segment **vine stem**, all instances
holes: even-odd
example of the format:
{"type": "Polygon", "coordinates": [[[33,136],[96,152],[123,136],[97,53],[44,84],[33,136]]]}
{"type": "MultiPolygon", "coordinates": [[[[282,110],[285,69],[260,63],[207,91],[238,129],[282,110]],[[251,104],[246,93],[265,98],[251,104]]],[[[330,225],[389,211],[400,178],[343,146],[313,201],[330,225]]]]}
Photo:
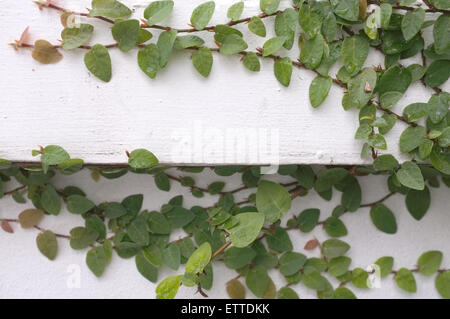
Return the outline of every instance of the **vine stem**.
{"type": "MultiPolygon", "coordinates": [[[[20,223],[21,222],[17,219],[10,219],[0,218],[0,222],[16,223],[20,223]]],[[[57,233],[52,232],[54,233],[56,237],[67,239],[71,240],[71,236],[57,233]]],[[[32,227],[42,232],[46,231],[47,230],[39,226],[36,225],[32,227]]]]}

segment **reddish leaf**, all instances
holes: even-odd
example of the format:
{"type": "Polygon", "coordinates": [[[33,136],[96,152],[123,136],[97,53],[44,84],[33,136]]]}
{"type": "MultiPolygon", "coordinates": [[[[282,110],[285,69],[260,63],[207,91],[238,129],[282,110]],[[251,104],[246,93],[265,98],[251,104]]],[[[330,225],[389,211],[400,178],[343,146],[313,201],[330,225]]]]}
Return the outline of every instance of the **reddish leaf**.
{"type": "Polygon", "coordinates": [[[317,239],[313,239],[313,240],[308,241],[305,246],[304,249],[307,250],[312,250],[320,246],[320,244],[318,240],[317,239]]]}
{"type": "Polygon", "coordinates": [[[11,226],[8,221],[3,220],[1,223],[1,228],[6,232],[10,233],[14,233],[14,232],[11,226]]]}
{"type": "Polygon", "coordinates": [[[21,36],[18,42],[17,43],[18,46],[20,47],[22,44],[27,42],[29,38],[29,31],[30,27],[29,26],[27,27],[26,28],[21,35],[21,36]]]}

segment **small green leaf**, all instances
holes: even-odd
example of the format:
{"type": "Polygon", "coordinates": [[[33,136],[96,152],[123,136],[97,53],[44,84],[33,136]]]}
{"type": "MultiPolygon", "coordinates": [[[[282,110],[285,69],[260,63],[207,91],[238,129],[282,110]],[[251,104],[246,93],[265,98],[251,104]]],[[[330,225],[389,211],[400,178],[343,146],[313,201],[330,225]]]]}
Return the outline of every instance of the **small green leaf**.
{"type": "Polygon", "coordinates": [[[204,77],[208,77],[212,69],[213,61],[213,57],[211,52],[209,48],[204,47],[200,47],[193,55],[192,58],[193,64],[196,70],[204,77]]]}
{"type": "Polygon", "coordinates": [[[172,11],[174,6],[174,2],[165,0],[163,1],[155,1],[150,4],[145,10],[144,13],[144,17],[147,21],[147,24],[151,26],[156,24],[164,20],[170,15],[172,11]]]}
{"type": "Polygon", "coordinates": [[[306,233],[312,231],[316,226],[319,220],[320,213],[320,209],[307,209],[302,212],[297,219],[298,224],[301,231],[306,233]]]}
{"type": "Polygon", "coordinates": [[[309,89],[309,94],[311,105],[315,108],[321,105],[324,101],[328,95],[329,92],[332,84],[332,80],[330,76],[325,77],[321,76],[317,76],[312,82],[309,89]]]}
{"type": "Polygon", "coordinates": [[[162,258],[165,265],[174,270],[178,270],[181,260],[181,252],[179,246],[175,243],[170,243],[162,252],[162,258]]]}
{"type": "Polygon", "coordinates": [[[207,25],[210,21],[213,15],[215,9],[215,5],[214,1],[210,1],[205,3],[204,3],[195,8],[192,14],[191,19],[191,23],[197,31],[198,30],[203,30],[207,25]]]}
{"type": "Polygon", "coordinates": [[[318,175],[315,185],[315,190],[320,193],[320,192],[324,192],[332,188],[332,186],[333,186],[338,183],[346,177],[348,176],[348,172],[346,169],[342,168],[330,168],[332,169],[327,169],[320,172],[318,175]]]}
{"type": "Polygon", "coordinates": [[[258,212],[263,214],[266,216],[266,220],[270,222],[274,222],[280,219],[282,215],[288,211],[291,207],[291,198],[287,190],[282,186],[274,182],[266,181],[260,181],[256,195],[256,205],[258,212]]]}
{"type": "Polygon", "coordinates": [[[375,170],[380,171],[393,171],[399,164],[399,162],[392,155],[388,154],[384,155],[381,155],[377,157],[374,161],[373,165],[375,170]]]}
{"type": "Polygon", "coordinates": [[[40,202],[42,206],[43,209],[47,212],[53,215],[58,215],[60,212],[62,203],[60,195],[58,194],[56,190],[52,185],[48,184],[49,185],[46,185],[41,195],[40,202]]]}
{"type": "Polygon", "coordinates": [[[62,45],[63,49],[67,50],[71,50],[79,47],[88,43],[92,36],[94,29],[93,25],[87,24],[80,24],[79,27],[68,28],[68,27],[64,28],[61,34],[62,40],[63,40],[62,45]]]}
{"type": "Polygon", "coordinates": [[[403,163],[401,169],[397,171],[396,176],[400,183],[405,186],[412,189],[418,190],[422,190],[425,188],[424,179],[421,172],[419,167],[413,162],[407,162],[403,163]]]}
{"type": "Polygon", "coordinates": [[[200,47],[204,44],[204,40],[201,38],[197,36],[193,35],[187,35],[183,36],[178,36],[176,39],[173,47],[177,50],[182,50],[188,48],[196,47],[200,47]]]}
{"type": "Polygon", "coordinates": [[[228,282],[227,281],[226,289],[228,294],[231,299],[245,299],[246,293],[245,287],[244,287],[240,281],[236,279],[233,279],[228,282]]]}
{"type": "Polygon", "coordinates": [[[290,83],[292,74],[292,62],[290,58],[286,57],[285,58],[279,59],[275,61],[274,66],[274,73],[278,81],[284,86],[288,87],[290,83]]]}
{"type": "Polygon", "coordinates": [[[352,291],[345,287],[338,287],[334,292],[334,298],[337,299],[356,299],[356,297],[352,291]]]}
{"type": "Polygon", "coordinates": [[[380,274],[381,278],[383,278],[391,274],[393,268],[394,260],[392,257],[386,256],[388,257],[382,257],[378,259],[375,263],[380,269],[380,274]]]}
{"type": "Polygon", "coordinates": [[[383,204],[379,203],[371,209],[370,214],[372,221],[377,228],[382,231],[388,234],[395,234],[397,231],[397,226],[396,219],[394,215],[390,209],[383,204]]]}
{"type": "Polygon", "coordinates": [[[85,54],[84,61],[87,68],[92,74],[101,80],[105,82],[109,82],[111,80],[112,74],[111,59],[107,48],[100,44],[96,44],[85,54]]]}
{"type": "Polygon", "coordinates": [[[329,259],[330,259],[344,255],[350,248],[350,246],[346,243],[340,240],[336,239],[330,239],[325,241],[322,245],[322,250],[321,248],[322,255],[329,259]]]}
{"type": "Polygon", "coordinates": [[[450,299],[450,271],[446,271],[441,273],[437,276],[435,280],[435,284],[436,288],[441,296],[446,299],[450,299]]]}
{"type": "Polygon", "coordinates": [[[157,283],[158,273],[158,268],[153,265],[145,256],[144,254],[140,253],[136,255],[135,259],[135,263],[138,270],[140,274],[148,280],[153,283],[157,283]]]}
{"type": "Polygon", "coordinates": [[[435,51],[439,54],[443,54],[450,49],[450,38],[448,32],[450,28],[450,17],[447,15],[440,15],[436,21],[434,25],[433,33],[434,37],[434,47],[435,51]]]}
{"type": "Polygon", "coordinates": [[[416,122],[421,118],[428,114],[428,112],[429,108],[427,103],[414,103],[407,106],[403,109],[403,114],[409,122],[416,122]]]}
{"type": "Polygon", "coordinates": [[[266,41],[263,46],[263,56],[266,57],[271,55],[278,51],[283,45],[286,39],[285,37],[275,37],[266,41]]]}
{"type": "Polygon", "coordinates": [[[425,128],[421,126],[413,127],[409,126],[405,131],[404,130],[400,137],[400,151],[404,153],[410,152],[417,148],[420,144],[422,140],[426,135],[426,130],[425,128]]]}
{"type": "Polygon", "coordinates": [[[331,3],[334,13],[340,17],[346,20],[351,21],[356,21],[358,20],[359,12],[359,4],[358,0],[331,0],[331,3]]]}
{"type": "Polygon", "coordinates": [[[47,171],[49,166],[56,165],[60,164],[70,159],[70,157],[68,153],[61,147],[56,145],[50,145],[46,147],[45,147],[43,151],[41,156],[41,160],[44,172],[45,174],[47,171]]]}
{"type": "Polygon", "coordinates": [[[154,154],[147,150],[143,149],[139,149],[132,151],[129,156],[129,160],[128,162],[131,168],[136,169],[147,169],[152,167],[158,164],[158,160],[154,154]]]}
{"type": "Polygon", "coordinates": [[[228,10],[227,12],[227,16],[230,20],[234,22],[240,19],[244,9],[244,3],[243,1],[239,1],[231,6],[228,10]]]}
{"type": "Polygon", "coordinates": [[[299,297],[298,295],[292,288],[288,287],[284,287],[279,290],[277,295],[277,299],[299,299],[299,297]]]}
{"type": "Polygon", "coordinates": [[[328,271],[332,276],[337,277],[344,275],[348,270],[351,263],[351,258],[345,256],[342,256],[331,259],[328,266],[328,271]]]}
{"type": "Polygon", "coordinates": [[[127,214],[128,212],[126,208],[122,205],[120,203],[112,202],[110,204],[109,202],[105,210],[105,217],[107,217],[113,219],[118,218],[127,214]]]}
{"type": "Polygon", "coordinates": [[[256,16],[253,16],[248,24],[248,26],[249,30],[256,35],[262,37],[266,37],[266,28],[264,23],[260,17],[256,16]]]}
{"type": "Polygon", "coordinates": [[[335,217],[329,217],[325,222],[325,229],[328,235],[332,237],[339,237],[346,236],[348,232],[346,227],[344,223],[339,219],[335,217]]]}
{"type": "Polygon", "coordinates": [[[127,227],[127,233],[131,240],[137,244],[138,244],[142,246],[147,246],[149,243],[149,234],[147,229],[146,222],[145,218],[143,216],[139,216],[131,222],[127,227]]]}
{"type": "Polygon", "coordinates": [[[363,37],[358,35],[346,38],[343,43],[342,50],[342,54],[344,61],[344,65],[347,71],[350,75],[354,75],[360,71],[363,65],[367,58],[369,51],[369,44],[367,40],[363,37]]]}
{"type": "Polygon", "coordinates": [[[268,15],[275,13],[278,9],[280,2],[280,0],[260,0],[260,7],[261,11],[262,11],[268,15]]]}
{"type": "Polygon", "coordinates": [[[246,50],[248,47],[247,43],[238,35],[234,34],[230,34],[225,37],[220,47],[220,53],[226,55],[234,55],[246,50]]]}
{"type": "Polygon", "coordinates": [[[314,38],[304,41],[301,45],[300,61],[309,69],[313,69],[317,68],[320,64],[322,60],[324,53],[324,49],[325,45],[323,37],[321,34],[317,34],[314,38]]]}
{"type": "Polygon", "coordinates": [[[439,60],[431,63],[428,68],[426,72],[424,80],[427,85],[434,88],[439,86],[445,83],[448,79],[450,75],[450,60],[439,60]]]}
{"type": "Polygon", "coordinates": [[[418,263],[419,270],[422,274],[426,276],[430,276],[436,273],[440,268],[442,262],[443,256],[442,252],[438,251],[428,251],[421,255],[419,259],[417,265],[418,263]]]}
{"type": "Polygon", "coordinates": [[[119,49],[123,52],[127,52],[134,48],[138,41],[139,36],[140,24],[138,20],[126,20],[124,21],[120,21],[115,23],[112,29],[112,33],[113,37],[118,43],[119,49]]]}
{"type": "Polygon", "coordinates": [[[288,276],[293,275],[303,268],[307,260],[306,256],[302,254],[294,252],[286,252],[286,253],[282,255],[279,261],[280,267],[280,271],[284,276],[288,276]]]}
{"type": "Polygon", "coordinates": [[[92,9],[89,13],[90,16],[95,17],[100,16],[107,17],[115,19],[120,18],[125,18],[131,15],[132,11],[127,7],[120,2],[116,0],[92,0],[92,9]]]}
{"type": "Polygon", "coordinates": [[[67,198],[67,208],[71,213],[76,214],[83,214],[87,212],[95,207],[95,204],[84,196],[79,195],[75,194],[76,195],[72,195],[67,198]]]}
{"type": "Polygon", "coordinates": [[[157,44],[157,45],[159,49],[159,59],[160,69],[165,68],[169,61],[172,54],[173,49],[175,41],[177,37],[177,31],[175,30],[171,30],[169,31],[165,31],[161,33],[158,39],[157,44]]]}
{"type": "Polygon", "coordinates": [[[267,290],[270,282],[270,278],[267,273],[267,271],[264,267],[260,266],[256,266],[249,270],[246,276],[246,283],[247,287],[251,290],[254,295],[258,297],[262,297],[267,290]]]}
{"type": "Polygon", "coordinates": [[[413,189],[409,190],[406,196],[406,204],[407,208],[410,213],[416,220],[420,220],[424,217],[430,206],[431,201],[431,197],[430,193],[429,188],[425,186],[424,190],[417,190],[413,189]]]}
{"type": "Polygon", "coordinates": [[[265,218],[263,214],[259,213],[242,213],[235,216],[238,222],[237,226],[233,227],[229,230],[230,235],[230,239],[234,246],[240,248],[246,247],[252,243],[258,236],[264,223],[265,218]]]}
{"type": "Polygon", "coordinates": [[[395,280],[399,288],[411,293],[415,293],[417,290],[416,282],[414,276],[411,271],[405,268],[401,268],[397,273],[395,277],[395,280]]]}
{"type": "Polygon", "coordinates": [[[407,41],[411,40],[420,30],[425,19],[425,10],[421,8],[418,8],[413,11],[410,11],[406,13],[402,20],[401,27],[402,32],[405,39],[407,41]]]}
{"type": "Polygon", "coordinates": [[[224,257],[224,261],[226,266],[231,269],[239,269],[244,267],[250,263],[256,255],[255,250],[249,247],[240,248],[232,247],[225,251],[224,257]]]}
{"type": "Polygon", "coordinates": [[[161,174],[156,175],[154,181],[155,179],[155,183],[159,190],[166,191],[166,192],[170,191],[170,181],[168,175],[164,173],[159,173],[161,174]]]}
{"type": "Polygon", "coordinates": [[[293,246],[288,233],[286,230],[281,227],[276,227],[274,233],[267,236],[267,243],[270,249],[278,252],[282,252],[291,251],[293,248],[293,246]]]}
{"type": "Polygon", "coordinates": [[[196,284],[196,282],[192,282],[191,275],[197,275],[203,272],[204,268],[209,264],[212,254],[211,245],[207,242],[205,242],[196,250],[194,252],[189,258],[186,264],[185,273],[183,280],[183,284],[188,286],[192,286],[196,284]]]}
{"type": "Polygon", "coordinates": [[[84,249],[88,247],[96,241],[99,235],[95,230],[90,229],[82,227],[75,227],[77,228],[73,228],[70,232],[70,246],[75,250],[79,250],[84,249]]]}
{"type": "Polygon", "coordinates": [[[19,222],[22,228],[26,229],[33,228],[36,224],[37,226],[44,216],[44,212],[42,210],[36,209],[27,209],[19,214],[19,222]]]}
{"type": "Polygon", "coordinates": [[[249,70],[255,72],[259,72],[261,68],[261,65],[258,57],[255,52],[250,52],[246,54],[243,60],[244,66],[249,70]]]}
{"type": "Polygon", "coordinates": [[[157,286],[156,291],[157,296],[155,297],[158,299],[173,299],[176,295],[178,291],[182,281],[183,275],[179,275],[177,276],[172,276],[165,279],[157,286]]]}
{"type": "Polygon", "coordinates": [[[39,251],[50,260],[54,260],[56,257],[58,249],[58,245],[56,237],[54,233],[48,230],[46,230],[38,235],[36,240],[39,251]]]}
{"type": "Polygon", "coordinates": [[[140,50],[138,54],[138,64],[141,70],[149,77],[153,79],[155,78],[160,67],[160,54],[158,46],[152,43],[140,50]]]}

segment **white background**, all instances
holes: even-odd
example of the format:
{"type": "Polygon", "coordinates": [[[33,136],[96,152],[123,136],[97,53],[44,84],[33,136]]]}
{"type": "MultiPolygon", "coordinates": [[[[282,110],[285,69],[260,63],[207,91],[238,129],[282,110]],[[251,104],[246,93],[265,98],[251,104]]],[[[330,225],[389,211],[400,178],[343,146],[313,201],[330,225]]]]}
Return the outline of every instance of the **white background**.
{"type": "MultiPolygon", "coordinates": [[[[124,260],[115,255],[101,278],[96,278],[85,265],[86,251],[75,251],[70,248],[68,240],[58,239],[59,253],[55,261],[50,261],[40,254],[35,243],[38,230],[23,230],[17,225],[12,225],[16,233],[10,234],[0,231],[0,298],[155,298],[155,286],[138,273],[133,259],[124,260]],[[81,288],[70,289],[67,285],[73,265],[81,271],[81,288]]],[[[438,189],[432,189],[432,203],[428,214],[420,221],[414,220],[405,209],[404,196],[397,195],[387,200],[386,204],[395,214],[398,224],[398,232],[394,235],[388,235],[381,232],[372,225],[367,207],[355,213],[345,214],[342,219],[348,229],[348,235],[341,238],[352,246],[348,254],[353,260],[351,268],[360,267],[365,268],[381,256],[391,256],[395,258],[394,269],[403,267],[414,268],[420,254],[429,250],[441,250],[444,254],[443,267],[450,268],[450,234],[448,226],[450,222],[450,200],[448,188],[443,186],[438,189]]],[[[151,176],[135,175],[131,174],[114,181],[102,179],[96,183],[89,177],[89,171],[84,171],[70,178],[58,177],[55,184],[60,188],[69,184],[81,187],[94,202],[109,201],[119,201],[131,194],[144,193],[144,209],[157,210],[172,197],[178,194],[184,194],[184,207],[189,208],[195,205],[208,206],[216,202],[218,198],[206,197],[200,200],[196,199],[183,188],[173,182],[170,194],[157,190],[151,176]]],[[[350,287],[359,298],[439,298],[434,286],[434,277],[426,277],[416,273],[418,290],[417,294],[409,294],[396,287],[392,275],[382,280],[380,289],[364,290],[350,287]]],[[[335,191],[332,202],[325,202],[313,192],[306,197],[294,199],[292,210],[286,215],[298,214],[306,208],[321,208],[321,221],[330,216],[332,209],[340,203],[340,193],[335,191]]],[[[72,227],[85,225],[80,216],[63,211],[59,216],[46,216],[40,226],[67,235],[72,227]]],[[[377,200],[386,194],[385,177],[362,177],[363,204],[377,200]]],[[[220,262],[214,262],[214,287],[208,294],[216,298],[226,298],[225,283],[236,276],[236,272],[229,270],[220,262]]],[[[303,234],[298,231],[289,232],[295,251],[318,257],[319,251],[305,252],[303,248],[306,242],[316,237],[321,241],[329,239],[324,230],[318,227],[312,233],[303,234]]],[[[15,218],[22,210],[32,207],[31,203],[20,205],[15,204],[11,198],[3,198],[0,203],[0,218],[15,218]]],[[[229,179],[220,178],[208,173],[200,175],[192,175],[197,181],[198,186],[204,186],[213,181],[222,180],[227,181],[227,189],[230,190],[242,185],[237,175],[229,179]]],[[[299,284],[292,286],[299,294],[301,298],[315,298],[315,292],[299,284]]],[[[201,298],[193,289],[182,288],[177,297],[184,298],[201,298]]],[[[279,288],[287,284],[278,271],[270,271],[276,285],[279,288]]],[[[177,273],[166,268],[160,274],[159,280],[177,273]]],[[[177,240],[183,234],[173,234],[171,240],[177,240]]],[[[243,192],[236,200],[243,199],[248,193],[243,192]]],[[[332,284],[337,288],[337,281],[331,280],[332,284]]],[[[182,174],[178,171],[172,171],[174,175],[182,174]]],[[[286,216],[282,218],[284,222],[290,217],[286,216]]],[[[253,297],[248,291],[247,297],[253,297]]],[[[181,268],[178,273],[183,273],[181,268]]]]}

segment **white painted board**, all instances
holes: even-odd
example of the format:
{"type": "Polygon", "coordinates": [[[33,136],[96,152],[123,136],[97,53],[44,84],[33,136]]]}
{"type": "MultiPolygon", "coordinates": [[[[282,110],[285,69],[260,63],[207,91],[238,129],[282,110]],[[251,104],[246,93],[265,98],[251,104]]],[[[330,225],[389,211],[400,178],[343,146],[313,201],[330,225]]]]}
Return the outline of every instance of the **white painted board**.
{"type": "MultiPolygon", "coordinates": [[[[125,149],[146,148],[153,151],[162,162],[189,164],[265,164],[270,163],[365,164],[360,158],[361,142],[353,139],[357,126],[358,111],[354,110],[346,112],[341,107],[342,89],[333,87],[327,100],[318,110],[310,106],[308,96],[309,85],[315,74],[309,71],[295,69],[289,89],[282,87],[273,76],[273,61],[263,61],[261,73],[253,74],[246,70],[236,57],[215,56],[213,71],[208,79],[202,78],[193,68],[188,51],[175,53],[167,68],[160,72],[155,80],[148,79],[138,67],[136,62],[137,50],[125,54],[116,49],[111,50],[113,65],[113,80],[109,83],[100,82],[88,72],[83,63],[84,50],[65,52],[63,61],[55,65],[42,65],[32,59],[30,49],[16,51],[5,45],[18,38],[28,24],[31,29],[31,41],[43,38],[57,44],[62,27],[59,23],[59,13],[52,10],[39,11],[31,0],[0,0],[0,42],[2,46],[0,50],[0,157],[16,161],[32,161],[31,150],[40,145],[58,144],[66,148],[73,157],[83,158],[88,163],[126,163],[125,149]]],[[[176,0],[173,15],[163,23],[175,27],[186,27],[192,10],[204,0],[176,0]]],[[[427,102],[431,92],[414,83],[396,109],[399,114],[403,107],[413,102],[427,102]]],[[[91,43],[113,43],[109,24],[95,19],[88,19],[97,28],[91,43]]],[[[249,49],[253,50],[273,35],[273,19],[265,19],[269,32],[266,39],[250,35],[245,24],[239,26],[249,43],[249,49]]],[[[389,151],[399,157],[398,138],[405,126],[399,122],[387,136],[389,151]]],[[[234,1],[219,0],[211,24],[225,23],[227,9],[234,1]]],[[[57,4],[73,10],[84,11],[91,5],[89,0],[56,0],[57,4]]],[[[245,0],[245,17],[259,13],[259,0],[245,0]]],[[[151,1],[122,0],[136,10],[135,17],[140,18],[145,5],[151,1]]],[[[367,61],[366,66],[382,63],[381,54],[373,52],[367,61]]],[[[299,51],[295,43],[294,50],[279,53],[297,59],[299,51]]],[[[290,6],[291,0],[282,0],[282,8],[290,6]]],[[[205,34],[209,39],[208,46],[214,46],[211,34],[205,34]]],[[[427,36],[429,40],[431,28],[427,28],[427,36]]],[[[154,40],[160,32],[154,31],[154,40]]],[[[404,61],[408,64],[416,61],[404,61]]],[[[331,73],[337,72],[338,66],[331,73]]]]}

